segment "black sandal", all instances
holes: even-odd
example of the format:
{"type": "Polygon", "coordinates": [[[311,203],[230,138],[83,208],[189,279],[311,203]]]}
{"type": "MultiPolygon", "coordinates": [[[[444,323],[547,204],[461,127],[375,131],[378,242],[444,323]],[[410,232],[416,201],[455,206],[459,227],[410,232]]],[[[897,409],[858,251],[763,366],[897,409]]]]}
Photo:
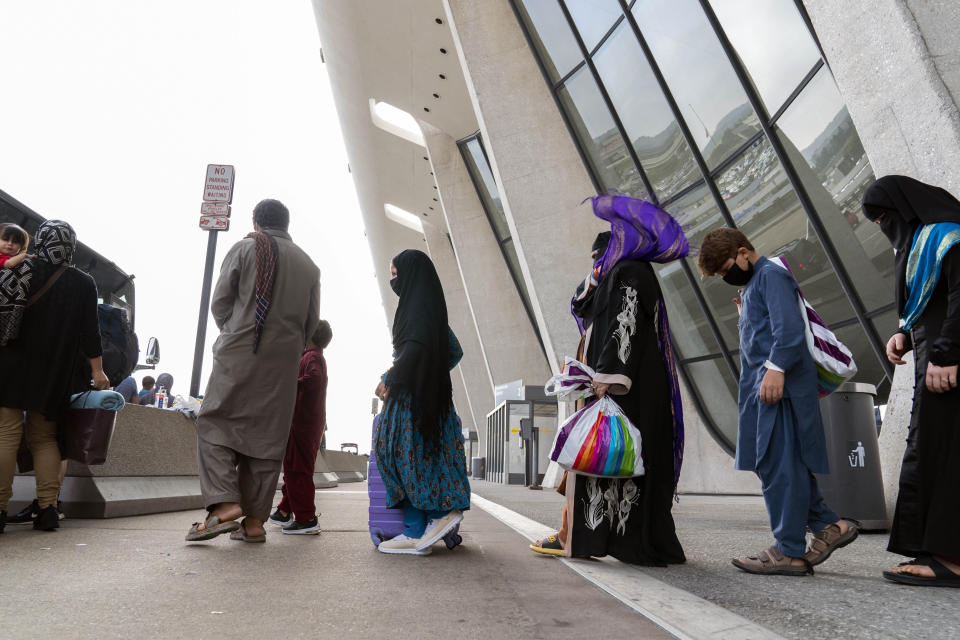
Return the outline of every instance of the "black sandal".
{"type": "Polygon", "coordinates": [[[934,577],[921,576],[884,570],[883,575],[888,580],[902,584],[917,586],[947,587],[960,588],[960,575],[955,573],[931,556],[901,563],[897,566],[919,565],[928,567],[934,572],[934,577]]]}

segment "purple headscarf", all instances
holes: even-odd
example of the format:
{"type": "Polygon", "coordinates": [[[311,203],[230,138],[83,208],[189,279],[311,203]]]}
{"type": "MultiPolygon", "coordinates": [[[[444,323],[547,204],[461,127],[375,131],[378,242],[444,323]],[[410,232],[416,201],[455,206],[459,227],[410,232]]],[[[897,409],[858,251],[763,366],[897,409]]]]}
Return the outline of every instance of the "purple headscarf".
{"type": "MultiPolygon", "coordinates": [[[[606,196],[591,197],[595,216],[610,222],[611,236],[605,252],[596,262],[593,269],[584,281],[581,292],[571,301],[571,305],[588,297],[617,264],[626,260],[666,263],[686,257],[689,253],[689,244],[679,223],[668,213],[649,202],[625,196],[606,196]]],[[[684,428],[682,406],[675,358],[665,305],[662,295],[657,308],[657,330],[659,347],[667,370],[671,393],[671,405],[673,417],[674,488],[675,496],[682,464],[684,444],[684,428]]],[[[584,330],[582,319],[574,314],[582,335],[584,330]]]]}

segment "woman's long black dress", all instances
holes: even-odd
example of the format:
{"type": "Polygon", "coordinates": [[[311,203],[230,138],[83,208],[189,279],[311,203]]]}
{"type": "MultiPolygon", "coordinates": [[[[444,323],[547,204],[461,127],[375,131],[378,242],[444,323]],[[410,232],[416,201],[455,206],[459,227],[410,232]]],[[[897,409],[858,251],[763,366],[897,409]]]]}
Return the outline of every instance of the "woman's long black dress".
{"type": "Polygon", "coordinates": [[[932,297],[911,334],[915,359],[915,387],[913,409],[901,471],[899,491],[888,548],[890,552],[912,557],[931,555],[960,559],[960,388],[940,394],[929,392],[924,384],[928,361],[940,366],[951,366],[960,363],[960,249],[953,247],[943,259],[941,276],[932,297]]]}
{"type": "Polygon", "coordinates": [[[597,372],[596,381],[611,384],[612,397],[641,433],[645,475],[625,480],[592,478],[579,474],[568,474],[575,479],[575,492],[566,491],[571,530],[571,555],[613,556],[625,562],[648,565],[661,565],[685,562],[684,552],[677,537],[671,511],[674,489],[673,423],[668,372],[659,348],[656,326],[656,315],[661,296],[660,288],[649,262],[627,261],[616,266],[599,285],[584,319],[588,330],[586,363],[597,372]]]}

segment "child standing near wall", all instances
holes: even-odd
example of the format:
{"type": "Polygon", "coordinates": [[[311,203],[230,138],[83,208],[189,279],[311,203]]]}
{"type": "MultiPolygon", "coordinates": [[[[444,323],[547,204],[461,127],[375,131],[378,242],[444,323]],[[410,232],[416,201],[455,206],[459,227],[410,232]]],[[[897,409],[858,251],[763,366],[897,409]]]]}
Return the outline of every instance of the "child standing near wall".
{"type": "Polygon", "coordinates": [[[309,340],[300,362],[296,406],[283,464],[282,500],[268,521],[282,527],[283,534],[302,535],[319,534],[320,530],[315,504],[315,488],[313,477],[317,456],[326,425],[325,414],[325,405],[327,382],[327,371],[323,351],[333,337],[329,322],[321,320],[316,330],[309,340]]]}

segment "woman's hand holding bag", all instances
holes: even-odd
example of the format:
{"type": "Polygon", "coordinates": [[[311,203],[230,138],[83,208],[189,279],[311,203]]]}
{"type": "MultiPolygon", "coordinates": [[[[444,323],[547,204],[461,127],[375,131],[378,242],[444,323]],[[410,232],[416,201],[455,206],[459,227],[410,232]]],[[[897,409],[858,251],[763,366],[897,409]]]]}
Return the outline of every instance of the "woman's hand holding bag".
{"type": "MultiPolygon", "coordinates": [[[[590,476],[620,478],[643,475],[645,471],[642,458],[641,435],[614,400],[604,391],[603,396],[569,417],[559,429],[549,457],[565,469],[590,476]]],[[[552,378],[545,386],[545,393],[571,401],[593,394],[595,372],[589,367],[567,356],[562,373],[552,378]]]]}

